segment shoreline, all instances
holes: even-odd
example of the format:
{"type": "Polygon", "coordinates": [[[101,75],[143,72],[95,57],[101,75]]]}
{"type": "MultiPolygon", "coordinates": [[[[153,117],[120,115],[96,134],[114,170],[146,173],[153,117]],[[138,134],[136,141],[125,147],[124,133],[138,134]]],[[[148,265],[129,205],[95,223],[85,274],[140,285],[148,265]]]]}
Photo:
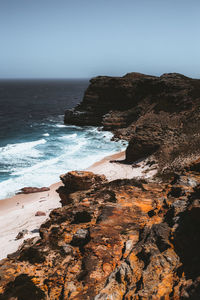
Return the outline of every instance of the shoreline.
{"type": "MultiPolygon", "coordinates": [[[[39,228],[43,222],[47,220],[51,211],[56,208],[61,207],[60,199],[56,189],[63,184],[59,181],[49,186],[51,190],[42,192],[27,194],[19,194],[7,199],[0,200],[0,260],[4,258],[9,254],[16,251],[26,238],[31,238],[39,236],[39,228]],[[28,233],[22,238],[17,240],[15,239],[18,233],[23,230],[28,230],[28,233]],[[35,216],[37,211],[41,211],[46,214],[43,216],[35,216]]],[[[85,170],[98,174],[104,174],[110,182],[111,180],[138,177],[144,176],[145,171],[148,169],[145,165],[145,161],[141,161],[135,169],[132,165],[110,162],[112,160],[116,160],[123,161],[125,158],[125,150],[105,157],[99,161],[98,161],[85,170]]],[[[154,175],[151,170],[147,177],[154,175]]]]}

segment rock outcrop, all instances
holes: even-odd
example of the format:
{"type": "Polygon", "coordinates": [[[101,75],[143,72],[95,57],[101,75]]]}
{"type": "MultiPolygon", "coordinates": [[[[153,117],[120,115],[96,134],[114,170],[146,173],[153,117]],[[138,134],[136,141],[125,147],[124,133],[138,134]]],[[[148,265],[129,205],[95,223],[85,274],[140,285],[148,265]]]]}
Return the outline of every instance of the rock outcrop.
{"type": "Polygon", "coordinates": [[[122,138],[130,141],[127,149],[126,156],[128,162],[133,162],[155,153],[160,166],[163,169],[167,167],[167,163],[172,166],[180,166],[179,155],[184,153],[186,160],[181,163],[183,164],[194,152],[198,151],[200,144],[199,136],[200,126],[200,80],[189,78],[180,74],[174,73],[164,74],[160,77],[152,76],[136,73],[131,73],[121,77],[106,77],[100,76],[92,79],[82,101],[76,108],[65,113],[65,124],[103,126],[103,129],[113,131],[116,138],[122,138]]]}
{"type": "Polygon", "coordinates": [[[200,260],[199,256],[200,246],[200,233],[199,229],[200,211],[199,197],[200,193],[200,162],[196,161],[180,174],[175,174],[163,183],[149,182],[142,180],[118,180],[109,182],[91,173],[85,172],[72,172],[61,176],[66,188],[70,181],[71,190],[66,189],[66,195],[72,200],[62,207],[51,211],[50,219],[40,226],[40,239],[34,238],[25,241],[19,250],[0,262],[0,299],[80,299],[171,299],[199,299],[200,293],[200,260]]]}
{"type": "Polygon", "coordinates": [[[42,188],[34,187],[25,187],[21,189],[17,194],[28,194],[41,192],[48,191],[51,189],[48,187],[40,187],[42,188]]]}
{"type": "Polygon", "coordinates": [[[64,206],[73,202],[76,197],[77,194],[74,192],[88,190],[93,188],[97,188],[96,189],[100,186],[105,182],[107,182],[106,177],[103,175],[98,175],[91,173],[93,172],[79,171],[72,171],[60,176],[60,178],[65,186],[58,187],[57,191],[59,194],[61,201],[62,205],[64,206]]]}

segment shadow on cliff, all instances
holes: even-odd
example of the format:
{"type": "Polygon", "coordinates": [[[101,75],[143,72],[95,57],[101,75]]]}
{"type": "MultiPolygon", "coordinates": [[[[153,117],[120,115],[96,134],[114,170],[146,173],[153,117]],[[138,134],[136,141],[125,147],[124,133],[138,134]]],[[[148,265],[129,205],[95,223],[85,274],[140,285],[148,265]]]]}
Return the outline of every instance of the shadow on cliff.
{"type": "Polygon", "coordinates": [[[178,270],[180,275],[184,272],[187,279],[194,279],[200,276],[200,227],[200,185],[195,190],[190,199],[191,203],[185,211],[179,214],[179,219],[178,224],[179,224],[174,234],[174,245],[176,253],[179,255],[182,265],[178,270]]]}
{"type": "Polygon", "coordinates": [[[40,300],[45,299],[45,294],[42,290],[35,286],[33,282],[30,277],[25,274],[20,274],[22,275],[17,276],[14,281],[10,282],[7,286],[4,293],[0,295],[0,300],[7,300],[12,299],[25,300],[29,299],[30,300],[40,300]]]}

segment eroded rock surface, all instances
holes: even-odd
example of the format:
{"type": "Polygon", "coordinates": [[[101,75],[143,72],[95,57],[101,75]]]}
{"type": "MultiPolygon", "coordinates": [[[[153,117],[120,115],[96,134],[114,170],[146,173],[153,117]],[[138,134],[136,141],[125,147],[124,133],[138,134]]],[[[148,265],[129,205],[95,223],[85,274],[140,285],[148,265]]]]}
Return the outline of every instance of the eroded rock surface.
{"type": "Polygon", "coordinates": [[[199,256],[200,246],[200,206],[199,202],[200,192],[200,182],[199,159],[180,174],[175,174],[165,182],[147,182],[143,180],[118,180],[109,182],[91,173],[86,172],[76,173],[71,172],[63,176],[63,181],[67,187],[70,179],[72,190],[65,195],[72,200],[62,207],[52,211],[49,219],[40,228],[40,239],[35,238],[25,241],[19,250],[0,262],[0,299],[92,299],[199,299],[200,293],[200,260],[199,256]],[[87,188],[81,184],[86,178],[87,188]],[[82,178],[77,180],[78,174],[82,178]]]}

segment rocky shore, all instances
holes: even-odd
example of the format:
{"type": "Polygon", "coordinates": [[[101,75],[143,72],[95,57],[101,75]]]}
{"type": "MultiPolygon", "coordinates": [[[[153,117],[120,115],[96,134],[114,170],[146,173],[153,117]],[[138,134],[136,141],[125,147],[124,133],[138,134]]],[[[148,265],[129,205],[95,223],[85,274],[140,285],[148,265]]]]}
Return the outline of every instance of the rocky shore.
{"type": "MultiPolygon", "coordinates": [[[[67,111],[65,115],[65,123],[83,126],[88,125],[101,126],[114,132],[116,138],[124,138],[130,141],[123,160],[118,159],[106,163],[115,167],[120,165],[127,166],[129,171],[145,160],[149,170],[158,169],[157,174],[148,178],[117,177],[112,179],[104,175],[107,164],[101,172],[98,165],[93,166],[93,171],[73,171],[61,176],[63,186],[57,189],[63,207],[52,210],[49,218],[39,229],[40,236],[26,240],[17,251],[0,262],[0,299],[74,299],[117,300],[128,299],[200,299],[200,164],[199,143],[200,80],[192,79],[179,74],[165,74],[160,77],[132,73],[122,77],[99,77],[92,79],[81,104],[72,111],[67,111]]],[[[115,174],[120,175],[119,168],[115,174]]]]}

